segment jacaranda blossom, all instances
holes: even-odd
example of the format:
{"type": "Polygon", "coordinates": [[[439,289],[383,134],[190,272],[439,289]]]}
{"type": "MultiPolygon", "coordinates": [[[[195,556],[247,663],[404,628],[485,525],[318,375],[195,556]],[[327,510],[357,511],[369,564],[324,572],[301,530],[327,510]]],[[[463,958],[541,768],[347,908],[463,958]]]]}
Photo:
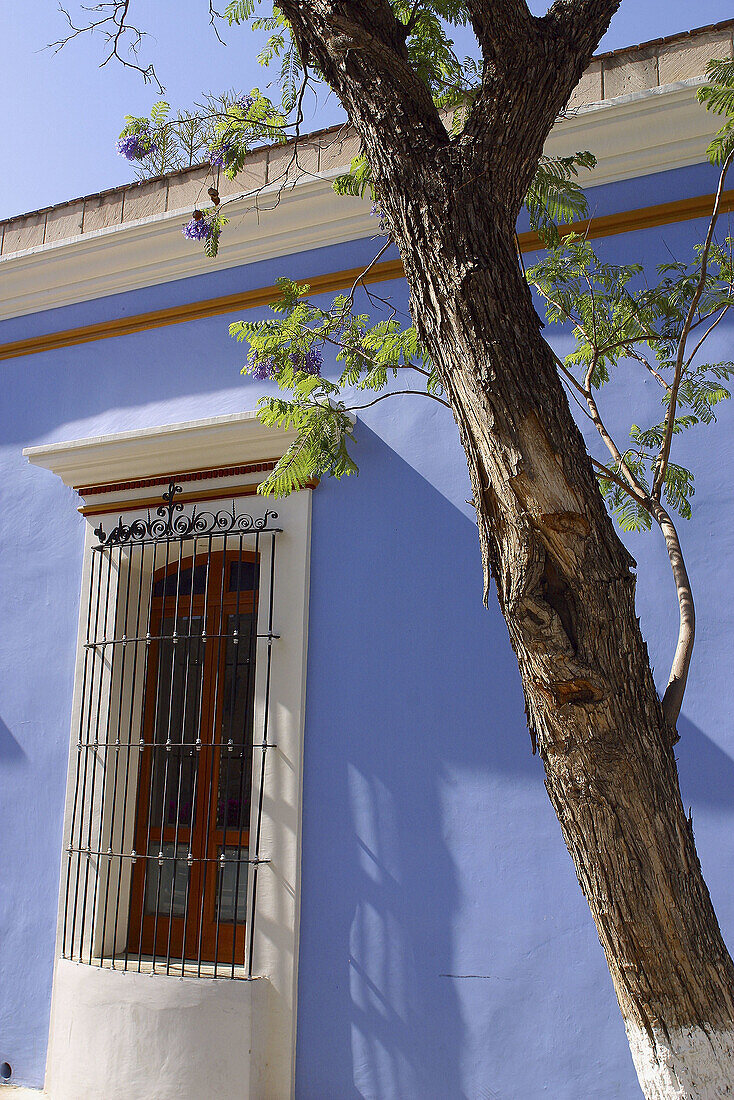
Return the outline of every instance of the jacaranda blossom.
{"type": "Polygon", "coordinates": [[[149,135],[145,134],[136,133],[120,139],[117,143],[117,148],[118,154],[123,156],[130,161],[139,161],[152,154],[158,151],[157,143],[151,139],[149,135]]]}
{"type": "Polygon", "coordinates": [[[378,218],[379,233],[383,234],[388,234],[388,228],[384,211],[378,202],[372,202],[371,216],[378,218]]]}
{"type": "Polygon", "coordinates": [[[221,168],[226,167],[228,163],[232,158],[234,148],[233,143],[226,141],[209,147],[209,158],[212,166],[221,168]]]}
{"type": "Polygon", "coordinates": [[[274,360],[272,356],[263,359],[259,359],[253,362],[248,368],[248,372],[257,380],[262,381],[273,379],[275,377],[274,360]]]}
{"type": "Polygon", "coordinates": [[[234,101],[234,105],[239,107],[243,111],[248,111],[254,102],[254,97],[250,95],[244,95],[234,101]]]}
{"type": "Polygon", "coordinates": [[[320,348],[313,346],[305,354],[302,370],[311,375],[320,376],[323,363],[323,358],[320,348]]]}
{"type": "Polygon", "coordinates": [[[321,351],[318,347],[312,346],[305,354],[299,353],[291,353],[289,358],[294,368],[308,374],[316,376],[320,376],[323,363],[323,359],[321,351]]]}
{"type": "Polygon", "coordinates": [[[210,220],[203,216],[199,218],[193,218],[183,227],[182,232],[185,237],[192,240],[208,240],[212,237],[213,229],[210,220]]]}

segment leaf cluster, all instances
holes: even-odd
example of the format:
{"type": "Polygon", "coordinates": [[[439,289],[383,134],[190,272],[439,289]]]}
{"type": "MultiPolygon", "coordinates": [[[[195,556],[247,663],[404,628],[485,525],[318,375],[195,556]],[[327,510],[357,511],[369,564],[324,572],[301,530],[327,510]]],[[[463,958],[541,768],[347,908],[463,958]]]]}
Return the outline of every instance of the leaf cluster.
{"type": "Polygon", "coordinates": [[[154,104],[149,117],[127,115],[120,139],[135,134],[145,135],[152,145],[152,153],[135,165],[136,179],[146,179],[206,162],[221,168],[232,179],[241,169],[247,154],[254,144],[264,141],[285,141],[285,117],[257,87],[247,95],[233,90],[217,95],[209,93],[190,109],[181,110],[173,114],[169,103],[163,99],[154,104]]]}
{"type": "MultiPolygon", "coordinates": [[[[621,363],[636,363],[661,388],[661,418],[644,427],[631,423],[628,446],[608,469],[620,477],[625,465],[648,496],[659,463],[684,328],[701,279],[703,256],[701,245],[696,248],[691,262],[670,261],[658,266],[658,281],[650,286],[639,264],[616,265],[601,260],[588,240],[572,233],[527,270],[527,279],[544,300],[546,317],[552,323],[570,326],[575,345],[561,365],[566,377],[582,395],[589,394],[598,408],[596,392],[608,383],[621,363]]],[[[715,421],[717,405],[731,396],[726,384],[734,373],[732,362],[700,362],[698,340],[734,302],[732,282],[732,238],[727,238],[723,245],[713,245],[707,257],[705,278],[691,328],[694,347],[682,360],[672,427],[673,436],[715,421]]],[[[628,491],[601,473],[599,482],[609,505],[625,531],[650,527],[650,514],[628,491]]],[[[692,471],[668,461],[662,487],[667,504],[684,518],[690,518],[694,483],[692,471]]]]}
{"type": "Polygon", "coordinates": [[[348,449],[353,423],[344,393],[382,392],[405,368],[418,372],[428,393],[436,398],[443,392],[431,362],[419,343],[415,327],[403,328],[394,316],[372,322],[367,314],[354,312],[352,295],[337,295],[326,310],[307,300],[308,286],[283,278],[278,280],[280,296],[271,306],[272,317],[256,322],[240,321],[230,325],[230,334],[239,341],[247,341],[251,347],[243,372],[270,377],[284,396],[266,396],[258,402],[263,422],[297,430],[297,439],[259,491],[281,496],[326,473],[338,478],[358,471],[348,449]],[[316,349],[320,360],[324,353],[334,358],[337,370],[333,381],[303,368],[308,355],[316,349]]]}

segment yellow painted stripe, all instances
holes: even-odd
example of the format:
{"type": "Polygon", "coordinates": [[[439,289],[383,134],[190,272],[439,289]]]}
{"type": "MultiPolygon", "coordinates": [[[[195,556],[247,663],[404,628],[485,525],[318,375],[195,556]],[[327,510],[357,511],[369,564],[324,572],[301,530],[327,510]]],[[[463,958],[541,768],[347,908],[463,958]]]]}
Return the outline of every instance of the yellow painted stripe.
{"type": "MultiPolygon", "coordinates": [[[[234,312],[269,304],[279,296],[278,288],[272,285],[239,293],[131,316],[0,344],[0,361],[166,326],[234,312]]],[[[712,208],[714,195],[704,195],[604,216],[562,228],[561,233],[576,232],[584,233],[590,238],[599,238],[707,216],[712,208]]],[[[354,268],[305,278],[313,294],[334,293],[349,287],[362,276],[364,268],[354,268]]],[[[391,259],[374,265],[363,277],[365,284],[403,278],[403,268],[400,259],[391,259]]],[[[541,246],[537,234],[528,232],[519,236],[522,252],[534,251],[541,246]]],[[[722,211],[734,210],[734,190],[728,190],[722,197],[722,211]]]]}

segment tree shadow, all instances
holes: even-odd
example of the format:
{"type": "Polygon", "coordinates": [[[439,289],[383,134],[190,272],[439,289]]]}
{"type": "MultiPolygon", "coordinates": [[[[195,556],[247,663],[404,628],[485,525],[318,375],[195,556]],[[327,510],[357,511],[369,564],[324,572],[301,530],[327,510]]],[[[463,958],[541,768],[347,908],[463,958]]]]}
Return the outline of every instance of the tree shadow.
{"type": "MultiPolygon", "coordinates": [[[[452,807],[476,781],[484,799],[491,782],[530,784],[542,793],[542,769],[531,755],[517,668],[499,611],[482,607],[482,572],[475,523],[360,422],[357,429],[362,474],[346,487],[325,481],[314,495],[305,758],[297,1096],[370,1100],[474,1100],[476,1093],[467,1083],[467,1006],[487,991],[457,985],[454,923],[463,902],[456,864],[481,861],[473,846],[486,840],[491,827],[480,809],[476,837],[452,807]]],[[[499,792],[492,813],[503,814],[499,792]]]]}
{"type": "Polygon", "coordinates": [[[4,721],[0,717],[0,764],[4,764],[13,765],[18,764],[26,758],[26,754],[24,750],[4,721]]]}
{"type": "Polygon", "coordinates": [[[676,750],[681,788],[684,803],[720,809],[734,809],[734,760],[717,745],[699,728],[682,714],[677,723],[680,737],[676,750]]]}

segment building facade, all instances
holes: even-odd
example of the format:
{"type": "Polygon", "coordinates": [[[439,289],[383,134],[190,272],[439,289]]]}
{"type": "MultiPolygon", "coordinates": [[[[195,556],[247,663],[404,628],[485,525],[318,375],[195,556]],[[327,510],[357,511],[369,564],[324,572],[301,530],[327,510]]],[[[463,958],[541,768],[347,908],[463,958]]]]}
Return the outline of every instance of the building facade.
{"type": "MultiPolygon", "coordinates": [[[[404,396],[359,412],[354,431],[359,478],[318,484],[276,503],[253,492],[290,438],[259,423],[253,410],[271,384],[238,374],[245,354],[227,335],[230,321],[265,316],[279,275],[306,281],[325,303],[370,263],[378,249],[368,202],[334,196],[330,183],[358,149],[348,129],[305,138],[295,162],[292,146],[256,150],[227,194],[230,219],[217,260],[209,261],[180,232],[210,182],[204,168],[128,186],[6,221],[0,228],[0,356],[4,378],[1,421],[0,630],[0,1088],[65,1100],[249,1097],[275,1100],[626,1099],[640,1094],[603,955],[530,749],[517,668],[498,608],[483,608],[481,568],[466,467],[450,412],[404,396]]],[[[732,23],[595,58],[547,143],[549,153],[594,152],[599,163],[588,179],[592,237],[610,261],[686,259],[706,224],[717,176],[704,158],[714,121],[695,101],[708,59],[732,54],[732,23]]],[[[681,779],[706,877],[725,936],[734,937],[734,741],[729,656],[734,635],[734,417],[725,406],[715,427],[690,436],[681,453],[697,475],[693,520],[682,531],[701,624],[677,747],[681,779]]],[[[638,567],[639,612],[657,674],[663,682],[675,643],[678,611],[663,545],[650,533],[627,539],[638,567]]],[[[408,311],[398,258],[389,252],[369,273],[383,298],[408,311]]],[[[624,375],[610,392],[611,423],[630,423],[624,375]]],[[[715,333],[713,359],[730,359],[734,326],[726,317],[715,333]]],[[[641,420],[659,403],[652,387],[642,393],[641,420]]]]}

